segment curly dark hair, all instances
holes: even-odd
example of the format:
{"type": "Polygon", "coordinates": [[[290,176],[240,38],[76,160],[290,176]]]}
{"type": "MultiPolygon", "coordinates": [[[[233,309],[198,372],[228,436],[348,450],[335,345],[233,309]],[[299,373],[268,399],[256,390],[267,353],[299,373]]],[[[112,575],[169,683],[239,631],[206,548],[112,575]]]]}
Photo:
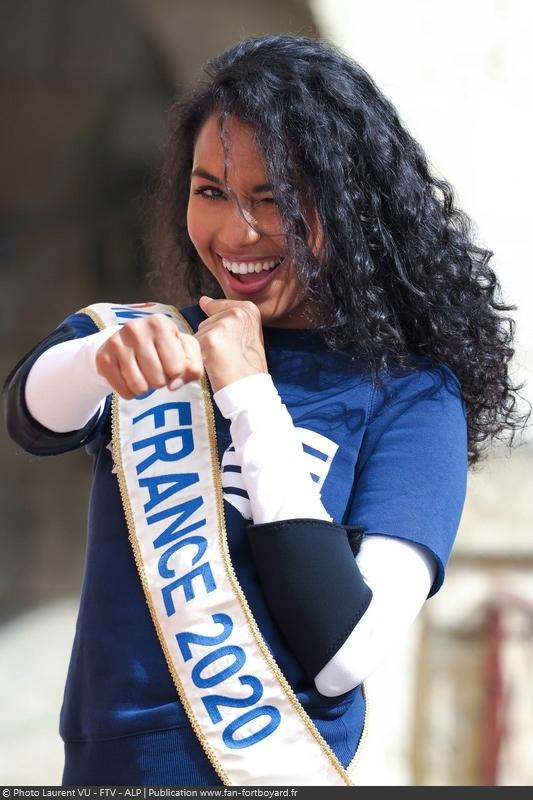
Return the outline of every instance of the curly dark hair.
{"type": "Polygon", "coordinates": [[[404,127],[394,106],[386,99],[364,69],[331,44],[301,36],[283,35],[248,38],[207,62],[204,75],[190,96],[170,109],[170,134],[153,198],[151,240],[155,271],[177,278],[195,301],[203,293],[221,296],[195,250],[187,232],[186,218],[194,144],[200,128],[210,114],[219,113],[222,138],[225,118],[233,115],[253,128],[282,219],[287,248],[310,299],[320,304],[323,327],[330,347],[345,350],[356,345],[374,382],[392,367],[416,369],[421,357],[448,365],[460,381],[468,417],[468,459],[471,466],[481,460],[492,440],[513,442],[518,429],[524,427],[530,414],[520,413],[517,400],[522,385],[513,385],[508,374],[516,323],[507,313],[517,308],[502,302],[499,280],[488,264],[493,254],[474,243],[471,220],[456,205],[451,184],[432,174],[424,151],[404,127]],[[315,208],[324,233],[322,251],[316,256],[309,247],[309,208],[315,208]]]}

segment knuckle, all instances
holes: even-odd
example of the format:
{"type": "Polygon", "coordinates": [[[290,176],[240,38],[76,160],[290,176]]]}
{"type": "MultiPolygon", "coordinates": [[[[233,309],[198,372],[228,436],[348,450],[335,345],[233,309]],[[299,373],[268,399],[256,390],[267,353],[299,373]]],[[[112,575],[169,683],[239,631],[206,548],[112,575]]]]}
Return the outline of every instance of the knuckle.
{"type": "Polygon", "coordinates": [[[128,321],[123,327],[124,338],[126,342],[132,342],[136,345],[146,339],[146,337],[155,331],[152,321],[152,317],[148,318],[140,318],[128,321]]]}
{"type": "Polygon", "coordinates": [[[250,316],[255,319],[260,315],[259,309],[256,304],[248,300],[243,302],[242,307],[243,313],[248,316],[250,316]]]}
{"type": "Polygon", "coordinates": [[[105,343],[100,349],[98,353],[110,359],[111,361],[111,354],[116,355],[121,349],[123,345],[122,330],[109,338],[105,343]]]}
{"type": "Polygon", "coordinates": [[[150,384],[152,388],[161,388],[166,385],[166,379],[160,376],[157,376],[154,380],[150,381],[150,384]]]}
{"type": "Polygon", "coordinates": [[[147,381],[141,377],[133,377],[128,380],[129,388],[136,394],[142,393],[148,390],[149,386],[147,381]]]}
{"type": "Polygon", "coordinates": [[[212,342],[217,335],[217,331],[220,328],[211,328],[203,331],[199,341],[203,347],[206,342],[212,342]]]}
{"type": "Polygon", "coordinates": [[[147,384],[150,389],[160,389],[164,386],[166,386],[166,377],[163,373],[158,371],[159,372],[153,372],[148,375],[146,379],[147,384]]]}
{"type": "Polygon", "coordinates": [[[203,373],[203,363],[201,359],[195,358],[187,360],[185,367],[185,370],[188,375],[194,378],[200,377],[203,373]]]}
{"type": "Polygon", "coordinates": [[[224,317],[217,321],[216,326],[211,331],[220,330],[228,330],[234,323],[235,316],[234,315],[234,311],[230,310],[224,317]]]}
{"type": "MultiPolygon", "coordinates": [[[[139,337],[137,326],[134,324],[138,321],[135,320],[125,323],[116,339],[114,343],[117,348],[122,343],[127,346],[137,341],[139,337]]],[[[113,336],[110,342],[112,342],[115,338],[113,336]]]]}
{"type": "Polygon", "coordinates": [[[111,355],[108,348],[104,349],[98,350],[95,357],[95,362],[98,369],[105,369],[109,367],[112,360],[111,355]]]}
{"type": "Polygon", "coordinates": [[[135,332],[138,326],[140,320],[136,319],[132,319],[134,320],[129,320],[125,323],[123,325],[120,330],[119,334],[126,335],[130,334],[135,332]]]}
{"type": "Polygon", "coordinates": [[[231,312],[231,316],[235,319],[241,321],[245,319],[246,315],[246,309],[244,303],[237,306],[232,307],[231,312]]]}
{"type": "Polygon", "coordinates": [[[217,347],[220,339],[220,330],[216,329],[211,329],[205,336],[203,341],[207,349],[213,349],[217,347]]]}
{"type": "Polygon", "coordinates": [[[158,312],[158,313],[151,315],[148,320],[149,327],[153,329],[154,331],[159,332],[167,329],[169,321],[167,317],[163,313],[158,312]]]}

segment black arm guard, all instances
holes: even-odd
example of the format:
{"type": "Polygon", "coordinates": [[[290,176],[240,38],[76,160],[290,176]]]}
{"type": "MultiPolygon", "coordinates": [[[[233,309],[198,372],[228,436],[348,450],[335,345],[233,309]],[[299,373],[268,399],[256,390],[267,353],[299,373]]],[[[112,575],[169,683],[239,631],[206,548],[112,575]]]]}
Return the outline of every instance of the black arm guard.
{"type": "Polygon", "coordinates": [[[363,579],[354,557],[359,547],[363,529],[312,519],[297,519],[249,526],[247,531],[256,567],[269,609],[295,655],[310,679],[314,679],[345,641],[368,607],[373,594],[363,579]]]}
{"type": "Polygon", "coordinates": [[[58,343],[76,338],[77,332],[71,325],[63,325],[43,340],[19,361],[7,377],[4,385],[3,396],[6,427],[9,436],[26,451],[34,455],[54,455],[72,450],[83,445],[94,427],[99,415],[95,415],[81,430],[64,433],[58,433],[48,430],[32,417],[25,402],[25,385],[30,370],[41,354],[58,343]]]}

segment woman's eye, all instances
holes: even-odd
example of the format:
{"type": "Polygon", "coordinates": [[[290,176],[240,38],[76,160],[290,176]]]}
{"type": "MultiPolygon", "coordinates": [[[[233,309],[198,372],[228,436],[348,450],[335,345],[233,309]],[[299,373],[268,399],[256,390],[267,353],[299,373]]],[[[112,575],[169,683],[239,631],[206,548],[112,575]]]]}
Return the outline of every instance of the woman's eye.
{"type": "Polygon", "coordinates": [[[224,199],[225,197],[224,192],[220,189],[215,187],[209,186],[204,186],[198,188],[194,190],[194,194],[204,197],[207,199],[214,200],[224,199]]]}

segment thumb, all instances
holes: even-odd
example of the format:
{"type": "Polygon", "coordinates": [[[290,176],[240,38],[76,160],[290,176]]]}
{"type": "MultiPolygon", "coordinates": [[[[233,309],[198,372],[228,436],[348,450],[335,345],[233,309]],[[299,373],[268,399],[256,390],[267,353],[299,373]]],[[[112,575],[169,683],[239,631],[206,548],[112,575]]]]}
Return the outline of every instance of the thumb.
{"type": "Polygon", "coordinates": [[[204,295],[199,298],[199,305],[203,312],[210,316],[224,310],[224,309],[235,305],[235,301],[226,299],[215,299],[205,295],[204,295]]]}

